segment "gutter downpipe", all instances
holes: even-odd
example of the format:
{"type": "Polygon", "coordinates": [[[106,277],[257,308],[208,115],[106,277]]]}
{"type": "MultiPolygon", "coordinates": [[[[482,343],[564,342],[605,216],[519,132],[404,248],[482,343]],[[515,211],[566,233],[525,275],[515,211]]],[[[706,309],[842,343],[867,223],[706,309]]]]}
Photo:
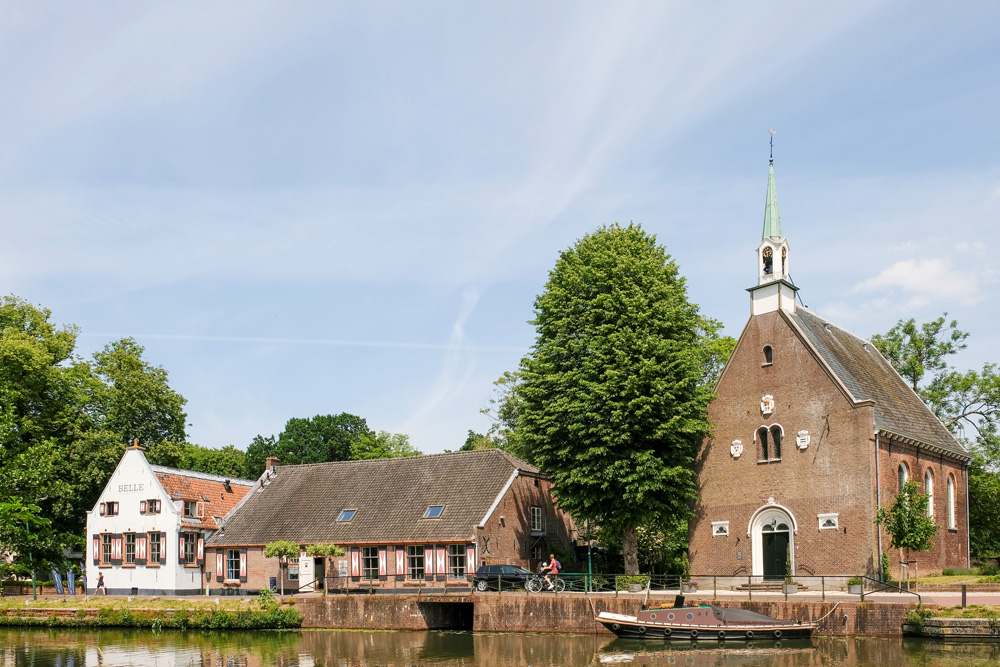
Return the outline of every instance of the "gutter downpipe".
{"type": "Polygon", "coordinates": [[[969,470],[971,461],[967,461],[965,466],[966,476],[965,474],[966,488],[966,526],[967,548],[967,567],[971,570],[971,539],[969,527],[970,526],[969,505],[969,470]]]}
{"type": "MultiPolygon", "coordinates": [[[[880,451],[879,453],[880,444],[879,433],[877,429],[875,432],[875,441],[876,447],[875,451],[876,463],[876,470],[877,512],[881,507],[881,489],[880,466],[880,451]]],[[[882,570],[882,546],[881,525],[877,525],[878,555],[878,559],[880,571],[880,579],[885,582],[885,574],[882,570]]],[[[968,494],[966,496],[968,502],[968,494]]]]}

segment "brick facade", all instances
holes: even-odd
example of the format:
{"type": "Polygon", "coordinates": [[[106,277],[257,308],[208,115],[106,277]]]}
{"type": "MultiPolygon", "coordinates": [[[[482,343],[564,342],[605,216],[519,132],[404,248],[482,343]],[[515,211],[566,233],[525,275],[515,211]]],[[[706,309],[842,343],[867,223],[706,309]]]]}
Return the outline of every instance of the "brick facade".
{"type": "MultiPolygon", "coordinates": [[[[875,435],[875,404],[872,400],[855,401],[779,311],[752,316],[716,389],[718,396],[709,409],[713,435],[703,443],[697,462],[700,496],[690,534],[691,573],[727,576],[762,575],[761,560],[761,518],[790,519],[791,556],[795,575],[877,574],[879,570],[879,538],[874,519],[880,490],[882,506],[889,506],[898,491],[897,467],[905,459],[912,477],[923,487],[923,473],[929,466],[935,478],[935,515],[942,524],[947,515],[947,477],[954,477],[956,529],[941,528],[931,552],[910,556],[919,560],[921,572],[966,566],[968,561],[964,462],[897,443],[875,435]],[[780,460],[775,460],[772,441],[769,461],[762,458],[758,429],[776,426],[782,434],[780,460]],[[765,416],[760,403],[765,396],[773,396],[773,411],[765,416]],[[796,436],[805,431],[810,439],[804,448],[797,447],[796,436]],[[731,448],[738,439],[743,445],[743,454],[734,457],[731,448]],[[728,522],[728,535],[714,535],[722,522],[728,522]],[[821,528],[821,514],[835,523],[836,527],[821,528]],[[878,466],[882,484],[876,484],[876,445],[880,452],[878,466]],[[771,362],[765,358],[765,346],[771,347],[771,362]]],[[[882,550],[888,552],[889,538],[882,534],[882,550]]],[[[898,558],[889,554],[898,576],[898,558]]]]}

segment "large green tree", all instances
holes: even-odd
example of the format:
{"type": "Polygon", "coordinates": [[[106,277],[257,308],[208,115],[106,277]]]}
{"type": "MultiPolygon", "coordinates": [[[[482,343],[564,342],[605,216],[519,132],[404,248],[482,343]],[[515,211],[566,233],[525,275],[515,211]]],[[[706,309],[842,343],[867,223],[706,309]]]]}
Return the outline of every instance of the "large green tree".
{"type": "Polygon", "coordinates": [[[560,255],[543,291],[535,300],[536,343],[521,363],[518,420],[519,449],[552,478],[557,501],[579,521],[588,520],[621,537],[626,573],[638,573],[637,530],[640,526],[661,525],[690,515],[689,506],[697,491],[693,462],[700,442],[709,432],[707,406],[713,393],[702,381],[709,363],[698,307],[688,301],[684,280],[664,248],[637,225],[614,225],[590,233],[560,255]]]}
{"type": "Polygon", "coordinates": [[[928,323],[917,324],[914,319],[901,320],[886,333],[873,336],[871,341],[923,399],[940,420],[970,449],[973,460],[968,470],[969,486],[969,517],[971,550],[974,557],[1000,557],[1000,480],[997,473],[1000,468],[1000,375],[995,364],[986,363],[981,370],[958,371],[949,365],[950,357],[963,349],[969,334],[959,329],[957,321],[948,321],[946,314],[928,323]]]}

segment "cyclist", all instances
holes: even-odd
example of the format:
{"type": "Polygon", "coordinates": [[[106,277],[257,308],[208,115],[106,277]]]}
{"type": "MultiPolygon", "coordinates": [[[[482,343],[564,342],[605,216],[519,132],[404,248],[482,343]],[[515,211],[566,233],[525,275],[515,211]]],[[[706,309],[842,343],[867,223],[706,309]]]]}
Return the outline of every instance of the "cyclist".
{"type": "Polygon", "coordinates": [[[548,563],[544,564],[540,571],[541,572],[546,573],[544,579],[549,590],[554,590],[554,584],[550,577],[550,576],[558,574],[561,569],[561,563],[556,558],[553,553],[549,555],[550,559],[548,563]]]}

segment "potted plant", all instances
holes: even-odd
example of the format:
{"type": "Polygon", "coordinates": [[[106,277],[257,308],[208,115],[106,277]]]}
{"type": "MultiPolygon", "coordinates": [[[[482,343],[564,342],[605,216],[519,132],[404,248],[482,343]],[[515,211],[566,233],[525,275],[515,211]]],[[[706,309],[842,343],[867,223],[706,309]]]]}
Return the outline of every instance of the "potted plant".
{"type": "Polygon", "coordinates": [[[851,594],[861,595],[863,586],[863,579],[859,576],[854,576],[847,580],[848,593],[851,594]]]}
{"type": "Polygon", "coordinates": [[[785,594],[793,594],[798,592],[798,584],[793,580],[793,576],[791,560],[790,545],[786,550],[786,571],[782,588],[782,592],[785,594]]]}

